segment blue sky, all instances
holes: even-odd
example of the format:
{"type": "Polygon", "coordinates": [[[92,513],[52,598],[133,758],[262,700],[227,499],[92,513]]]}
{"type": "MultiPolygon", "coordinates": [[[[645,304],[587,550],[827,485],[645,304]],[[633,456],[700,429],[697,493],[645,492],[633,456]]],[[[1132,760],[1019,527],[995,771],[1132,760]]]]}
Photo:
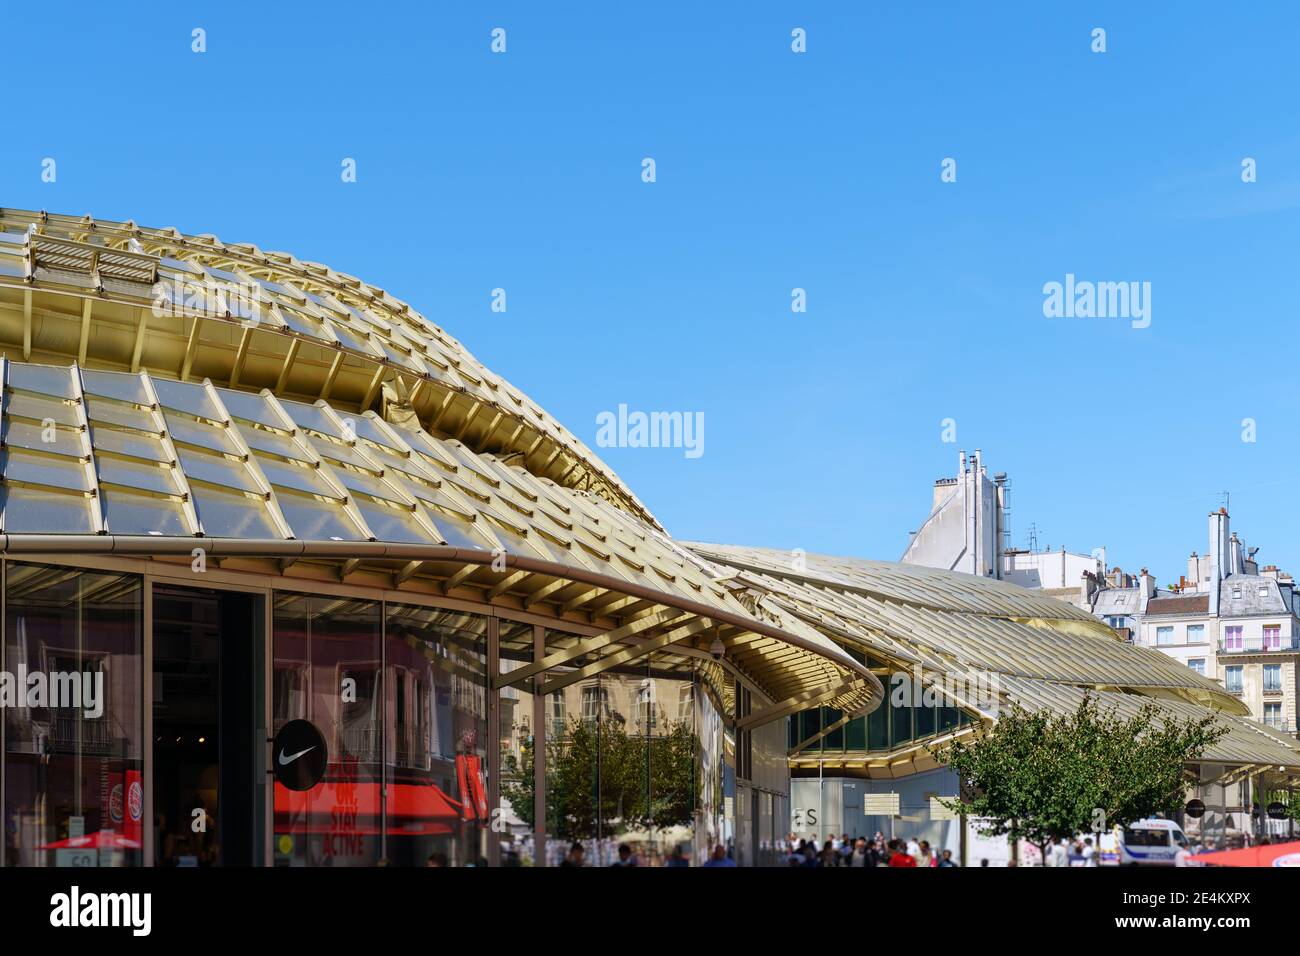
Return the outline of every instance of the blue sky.
{"type": "Polygon", "coordinates": [[[1266,561],[1300,572],[1293,322],[1300,289],[1294,259],[1300,225],[1300,61],[1293,55],[1300,14],[1292,5],[1181,4],[1161,10],[1125,3],[960,3],[317,4],[298,16],[269,3],[96,5],[76,14],[30,3],[5,11],[10,117],[0,150],[3,204],[134,221],[282,249],[360,276],[411,302],[594,446],[597,413],[618,408],[704,412],[705,455],[691,460],[675,449],[597,449],[678,537],[895,559],[927,513],[932,479],[954,472],[958,448],[977,448],[1013,481],[1013,544],[1035,523],[1040,546],[1107,547],[1111,561],[1176,580],[1190,550],[1205,550],[1205,516],[1230,490],[1234,526],[1266,561]],[[1069,273],[1088,280],[1151,282],[1153,322],[1044,318],[1042,286],[1069,273]],[[492,28],[507,29],[507,54],[489,52],[492,28]],[[340,182],[341,158],[357,159],[358,182],[340,182]],[[790,52],[792,28],[807,29],[808,53],[790,52]],[[1242,158],[1257,159],[1258,183],[1241,183],[1242,158]],[[192,28],[207,30],[208,53],[190,52],[192,28]],[[791,314],[793,287],[807,289],[808,312],[791,314]],[[1107,29],[1107,53],[1090,52],[1092,28],[1107,29]],[[40,182],[42,158],[57,159],[57,183],[40,182]],[[507,289],[508,313],[489,310],[494,287],[507,289]],[[957,183],[940,183],[943,158],[957,159],[957,183]],[[941,420],[957,421],[957,445],[941,442],[941,420]],[[641,182],[641,160],[656,159],[657,183],[641,182]],[[1240,440],[1245,417],[1257,420],[1257,442],[1240,440]]]}

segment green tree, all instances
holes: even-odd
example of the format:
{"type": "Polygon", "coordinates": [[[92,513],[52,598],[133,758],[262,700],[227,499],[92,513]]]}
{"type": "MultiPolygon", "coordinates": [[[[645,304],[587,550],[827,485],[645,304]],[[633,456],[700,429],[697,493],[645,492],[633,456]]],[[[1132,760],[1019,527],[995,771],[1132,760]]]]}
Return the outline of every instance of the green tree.
{"type": "Polygon", "coordinates": [[[1124,825],[1155,814],[1171,814],[1183,804],[1186,788],[1185,767],[1226,732],[1213,715],[1181,721],[1149,701],[1130,719],[1100,708],[1095,697],[1087,694],[1073,713],[1057,715],[1049,711],[1030,712],[1015,704],[994,723],[979,728],[972,739],[930,749],[937,759],[958,774],[963,796],[944,805],[982,821],[981,832],[1036,844],[1045,859],[1050,841],[1069,839],[1079,833],[1124,825]]]}
{"type": "MultiPolygon", "coordinates": [[[[619,719],[585,720],[570,718],[562,734],[548,734],[546,749],[547,787],[547,832],[551,837],[567,841],[616,836],[640,826],[660,828],[690,823],[692,815],[696,739],[688,721],[668,722],[663,733],[650,736],[627,733],[624,723],[619,719]]],[[[531,827],[534,823],[534,737],[522,742],[520,757],[508,756],[503,763],[501,789],[517,816],[531,827]]]]}
{"type": "Polygon", "coordinates": [[[649,807],[643,815],[649,827],[658,829],[691,824],[694,807],[694,788],[696,737],[688,721],[682,720],[669,723],[666,733],[650,738],[649,771],[649,807]]]}

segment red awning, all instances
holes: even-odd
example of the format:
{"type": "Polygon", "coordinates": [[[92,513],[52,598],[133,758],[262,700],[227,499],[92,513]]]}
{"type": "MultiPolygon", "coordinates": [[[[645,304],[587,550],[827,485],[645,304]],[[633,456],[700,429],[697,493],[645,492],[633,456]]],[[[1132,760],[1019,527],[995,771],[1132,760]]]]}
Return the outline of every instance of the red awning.
{"type": "MultiPolygon", "coordinates": [[[[275,832],[295,835],[312,834],[325,834],[337,836],[379,836],[381,832],[379,827],[371,823],[347,827],[337,826],[327,821],[311,822],[304,824],[296,822],[290,823],[278,821],[275,832]]],[[[446,836],[456,832],[451,825],[443,823],[418,823],[407,825],[389,826],[386,835],[390,838],[406,836],[446,836]]]]}
{"type": "Polygon", "coordinates": [[[141,849],[141,843],[122,834],[111,830],[101,830],[94,833],[77,837],[70,837],[37,847],[38,849],[141,849]]]}
{"type": "Polygon", "coordinates": [[[1300,840],[1285,843],[1264,845],[1231,850],[1198,854],[1193,858],[1197,864],[1204,865],[1244,867],[1300,867],[1300,840]]]}
{"type": "MultiPolygon", "coordinates": [[[[358,825],[349,832],[362,832],[366,820],[378,819],[380,811],[380,785],[375,782],[342,784],[325,782],[308,791],[291,791],[279,784],[275,784],[274,807],[276,814],[298,817],[309,816],[344,817],[356,820],[358,825]]],[[[419,821],[456,820],[461,819],[463,806],[432,784],[425,785],[398,783],[388,787],[388,818],[407,818],[416,826],[419,821]]],[[[389,827],[390,834],[404,829],[413,832],[410,826],[404,824],[398,828],[389,827]]]]}

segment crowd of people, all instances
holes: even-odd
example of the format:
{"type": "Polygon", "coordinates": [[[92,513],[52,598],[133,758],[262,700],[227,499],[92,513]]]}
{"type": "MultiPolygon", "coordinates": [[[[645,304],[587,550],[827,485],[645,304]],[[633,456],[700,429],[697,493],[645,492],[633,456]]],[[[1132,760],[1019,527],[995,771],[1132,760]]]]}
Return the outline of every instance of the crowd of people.
{"type": "Polygon", "coordinates": [[[936,852],[926,840],[886,839],[879,830],[871,840],[861,836],[851,839],[847,833],[826,839],[819,848],[816,840],[799,839],[792,833],[788,836],[785,847],[787,865],[794,867],[849,867],[853,868],[882,867],[905,868],[927,867],[940,868],[959,867],[959,863],[953,859],[952,851],[947,849],[936,852]]]}
{"type": "MultiPolygon", "coordinates": [[[[926,839],[887,839],[878,830],[872,839],[859,836],[851,840],[848,834],[826,839],[819,847],[816,840],[797,839],[795,834],[790,834],[786,842],[786,858],[788,866],[803,867],[839,866],[844,867],[949,868],[961,866],[948,848],[937,852],[926,839]]],[[[1100,861],[1098,850],[1091,837],[1070,841],[1054,840],[1049,844],[1043,865],[1054,867],[1096,867],[1100,861]]],[[[981,867],[990,866],[986,858],[979,861],[981,867]]],[[[1015,861],[1009,861],[1007,866],[1016,866],[1015,861]]]]}

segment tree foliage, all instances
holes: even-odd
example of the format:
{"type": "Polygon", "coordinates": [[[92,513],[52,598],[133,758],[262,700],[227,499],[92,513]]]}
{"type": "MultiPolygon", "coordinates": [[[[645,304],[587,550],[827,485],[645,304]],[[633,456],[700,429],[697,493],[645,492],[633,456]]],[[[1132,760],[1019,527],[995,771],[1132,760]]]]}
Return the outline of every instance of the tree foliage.
{"type": "MultiPolygon", "coordinates": [[[[662,828],[689,824],[692,816],[695,738],[688,721],[668,722],[664,732],[650,736],[628,733],[622,721],[569,719],[563,734],[549,734],[546,745],[547,833],[555,839],[578,840],[617,836],[635,828],[662,828]]],[[[532,827],[535,821],[534,753],[535,737],[523,742],[520,759],[509,755],[503,765],[502,790],[519,818],[532,827]]]]}
{"type": "Polygon", "coordinates": [[[1073,713],[1059,715],[1048,711],[1030,712],[1015,704],[992,725],[980,728],[970,741],[957,741],[930,752],[959,776],[962,797],[944,804],[981,821],[981,833],[1031,842],[1045,853],[1052,839],[1067,840],[1080,833],[1120,826],[1157,814],[1173,814],[1185,801],[1185,767],[1227,731],[1210,714],[1198,719],[1179,720],[1153,703],[1147,703],[1129,719],[1109,710],[1102,710],[1094,696],[1087,694],[1073,713]]]}

